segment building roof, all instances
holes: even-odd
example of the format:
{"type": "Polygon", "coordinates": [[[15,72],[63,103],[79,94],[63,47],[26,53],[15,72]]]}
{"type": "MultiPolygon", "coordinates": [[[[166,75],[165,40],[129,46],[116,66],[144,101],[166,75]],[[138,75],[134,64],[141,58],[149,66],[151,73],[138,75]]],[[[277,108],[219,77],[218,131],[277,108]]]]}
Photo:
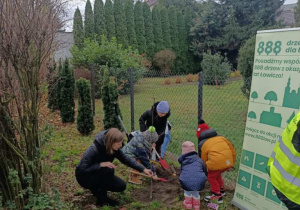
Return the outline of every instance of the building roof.
{"type": "Polygon", "coordinates": [[[292,26],[295,22],[294,14],[294,10],[297,5],[298,4],[285,4],[287,5],[282,5],[281,9],[280,7],[281,14],[275,19],[278,21],[282,20],[284,25],[288,26],[292,26]]]}
{"type": "Polygon", "coordinates": [[[288,26],[292,26],[295,22],[294,13],[294,11],[282,11],[282,12],[277,18],[277,20],[282,20],[284,25],[288,26]]]}
{"type": "Polygon", "coordinates": [[[288,4],[282,5],[282,10],[285,11],[290,10],[294,11],[294,9],[297,5],[297,3],[293,3],[295,4],[288,4]]]}
{"type": "Polygon", "coordinates": [[[157,0],[146,0],[147,3],[150,7],[158,3],[157,0]]]}

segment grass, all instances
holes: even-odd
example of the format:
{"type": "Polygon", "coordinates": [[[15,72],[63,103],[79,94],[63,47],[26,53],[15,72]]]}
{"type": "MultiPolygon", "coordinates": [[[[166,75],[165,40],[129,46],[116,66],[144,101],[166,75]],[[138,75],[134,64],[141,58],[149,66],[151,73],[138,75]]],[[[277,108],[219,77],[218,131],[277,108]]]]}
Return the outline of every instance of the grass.
{"type": "MultiPolygon", "coordinates": [[[[74,176],[74,172],[75,168],[87,147],[91,145],[96,134],[103,129],[102,119],[103,119],[102,100],[96,100],[95,131],[89,136],[83,136],[79,134],[76,128],[76,123],[70,124],[64,124],[60,122],[59,112],[47,112],[46,103],[43,107],[45,111],[44,126],[46,131],[43,135],[44,141],[43,151],[42,155],[43,159],[44,181],[43,183],[45,191],[50,191],[51,187],[56,186],[59,190],[66,209],[84,209],[82,208],[94,209],[94,206],[88,204],[94,202],[91,195],[87,195],[87,191],[83,190],[77,183],[74,176]],[[49,124],[51,129],[46,129],[49,124]]],[[[168,150],[174,154],[179,155],[181,152],[181,143],[187,140],[197,142],[196,135],[198,108],[198,89],[197,82],[188,82],[182,77],[183,82],[178,84],[164,85],[163,82],[166,78],[145,78],[135,85],[134,105],[135,109],[134,117],[135,123],[135,130],[139,129],[138,119],[143,112],[151,108],[154,101],[167,100],[170,102],[171,114],[170,121],[173,125],[171,133],[172,137],[168,150]]],[[[247,112],[248,101],[242,94],[240,90],[242,84],[241,80],[232,81],[217,89],[215,86],[204,86],[203,91],[203,117],[210,127],[216,129],[218,133],[227,137],[234,145],[237,151],[237,155],[238,159],[236,165],[238,166],[242,145],[247,112]]],[[[123,193],[112,194],[126,204],[127,209],[158,209],[168,209],[161,203],[154,201],[150,204],[143,204],[138,201],[134,201],[130,196],[130,191],[135,190],[136,186],[128,185],[127,190],[123,193]]],[[[119,96],[119,103],[126,128],[130,131],[130,96],[119,96]]],[[[121,164],[118,164],[117,175],[127,181],[127,175],[125,167],[121,164]]],[[[236,171],[225,173],[229,181],[234,184],[236,179],[236,171]]],[[[178,201],[178,205],[174,206],[174,209],[181,209],[181,201],[178,201]]],[[[228,209],[225,203],[221,209],[228,209]]]]}

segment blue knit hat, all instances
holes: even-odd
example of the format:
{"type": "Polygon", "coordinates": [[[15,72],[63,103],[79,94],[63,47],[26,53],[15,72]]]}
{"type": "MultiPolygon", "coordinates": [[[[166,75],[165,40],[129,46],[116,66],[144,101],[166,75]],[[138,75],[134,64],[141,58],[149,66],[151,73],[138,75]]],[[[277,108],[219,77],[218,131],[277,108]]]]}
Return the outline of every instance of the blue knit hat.
{"type": "Polygon", "coordinates": [[[162,101],[158,103],[156,110],[159,112],[164,113],[168,113],[169,111],[169,102],[167,101],[162,101]]]}

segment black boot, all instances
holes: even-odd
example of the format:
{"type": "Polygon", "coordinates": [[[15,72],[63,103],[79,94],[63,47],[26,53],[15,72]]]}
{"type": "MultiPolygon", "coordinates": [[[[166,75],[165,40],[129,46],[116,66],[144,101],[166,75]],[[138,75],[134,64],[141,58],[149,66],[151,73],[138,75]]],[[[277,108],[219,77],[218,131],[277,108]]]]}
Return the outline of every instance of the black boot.
{"type": "Polygon", "coordinates": [[[119,205],[119,202],[108,197],[104,198],[97,198],[97,202],[96,205],[103,206],[105,205],[114,207],[119,205]]]}
{"type": "Polygon", "coordinates": [[[115,207],[113,206],[118,206],[119,204],[120,203],[112,199],[110,199],[107,195],[107,190],[102,189],[98,189],[94,191],[92,191],[93,194],[97,199],[96,205],[103,206],[105,205],[115,207]]]}

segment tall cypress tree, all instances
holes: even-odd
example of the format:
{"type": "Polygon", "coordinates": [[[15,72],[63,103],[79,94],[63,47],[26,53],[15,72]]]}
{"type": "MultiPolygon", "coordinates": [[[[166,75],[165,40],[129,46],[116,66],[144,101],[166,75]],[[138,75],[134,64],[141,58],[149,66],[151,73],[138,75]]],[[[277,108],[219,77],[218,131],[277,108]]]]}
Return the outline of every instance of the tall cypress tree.
{"type": "Polygon", "coordinates": [[[73,28],[74,44],[80,49],[82,49],[84,44],[84,33],[82,17],[81,13],[78,7],[77,8],[74,14],[73,28]]]}
{"type": "Polygon", "coordinates": [[[104,71],[103,85],[102,90],[102,96],[104,115],[103,123],[104,125],[104,129],[108,129],[112,127],[115,127],[120,129],[121,130],[122,128],[116,114],[115,108],[117,108],[118,112],[120,113],[119,105],[117,104],[115,105],[118,99],[118,96],[117,85],[113,78],[109,77],[108,67],[106,67],[104,71]]]}
{"type": "Polygon", "coordinates": [[[181,10],[177,10],[177,20],[178,26],[177,24],[178,32],[178,43],[180,55],[182,56],[187,53],[188,49],[188,44],[187,39],[188,34],[186,30],[184,16],[181,10]]]}
{"type": "Polygon", "coordinates": [[[155,49],[154,51],[155,53],[163,49],[164,49],[163,42],[162,30],[161,21],[161,16],[160,11],[158,7],[159,6],[154,6],[153,10],[152,11],[153,30],[154,37],[155,49]]]}
{"type": "Polygon", "coordinates": [[[146,52],[148,56],[152,57],[154,53],[154,41],[153,28],[152,17],[152,13],[151,13],[149,5],[148,6],[147,2],[144,2],[143,5],[143,13],[144,19],[145,31],[146,47],[147,51],[146,52]]]}
{"type": "Polygon", "coordinates": [[[135,26],[136,34],[137,38],[138,46],[139,53],[144,53],[146,50],[146,45],[145,32],[144,19],[143,15],[142,2],[139,1],[135,4],[134,11],[135,26]]]}
{"type": "Polygon", "coordinates": [[[171,46],[175,53],[178,55],[179,48],[178,43],[178,29],[177,16],[176,9],[174,5],[173,5],[168,8],[168,12],[170,27],[170,28],[171,46]]]}
{"type": "MultiPolygon", "coordinates": [[[[187,8],[183,10],[185,25],[186,31],[187,49],[188,47],[188,43],[190,43],[190,40],[189,35],[192,24],[192,21],[195,13],[194,12],[191,7],[187,7],[187,8]]],[[[190,71],[188,72],[194,72],[194,70],[196,66],[196,61],[194,59],[194,55],[191,51],[187,50],[186,55],[186,59],[188,60],[184,63],[186,63],[188,67],[186,68],[190,71]]]]}
{"type": "Polygon", "coordinates": [[[133,8],[134,6],[132,0],[126,0],[125,5],[125,12],[127,28],[128,40],[128,44],[134,48],[137,48],[138,45],[137,42],[135,29],[134,16],[134,12],[133,8]]]}
{"type": "Polygon", "coordinates": [[[188,34],[186,30],[184,16],[181,10],[179,9],[178,8],[176,12],[177,18],[178,40],[178,49],[176,61],[176,68],[177,72],[184,73],[191,72],[193,68],[190,66],[192,65],[192,61],[187,59],[189,55],[188,48],[187,36],[188,34]]]}
{"type": "Polygon", "coordinates": [[[91,0],[87,0],[87,2],[85,8],[85,19],[84,24],[85,38],[91,38],[91,40],[94,36],[94,17],[92,7],[90,1],[91,0]]]}
{"type": "Polygon", "coordinates": [[[191,8],[190,7],[186,7],[188,8],[185,8],[184,12],[184,16],[185,20],[186,31],[189,32],[192,24],[193,14],[193,12],[191,8]]]}
{"type": "Polygon", "coordinates": [[[61,95],[61,90],[62,88],[61,83],[62,85],[61,80],[63,73],[63,65],[62,60],[60,57],[58,64],[57,80],[57,84],[55,89],[57,97],[56,99],[57,101],[57,106],[60,111],[61,107],[61,103],[62,105],[61,98],[62,98],[61,95]]]}
{"type": "Polygon", "coordinates": [[[60,115],[63,123],[70,122],[74,122],[75,120],[74,116],[75,112],[74,110],[75,108],[74,96],[75,94],[75,81],[73,72],[73,69],[69,67],[69,63],[68,59],[66,59],[63,67],[63,71],[61,75],[60,81],[60,85],[61,89],[60,90],[60,115]]]}
{"type": "Polygon", "coordinates": [[[113,9],[113,5],[111,1],[112,0],[106,0],[104,8],[105,22],[106,26],[107,36],[108,41],[111,41],[112,37],[115,37],[115,21],[113,9]]]}
{"type": "Polygon", "coordinates": [[[95,28],[95,32],[97,35],[97,39],[100,44],[101,40],[101,35],[107,36],[105,23],[104,12],[103,4],[102,0],[95,0],[94,5],[94,18],[95,28]]]}
{"type": "Polygon", "coordinates": [[[114,8],[115,26],[117,42],[120,44],[121,44],[126,47],[127,45],[128,47],[127,32],[126,19],[125,15],[124,6],[123,2],[120,0],[114,0],[114,8]]]}
{"type": "Polygon", "coordinates": [[[170,29],[169,18],[167,9],[164,6],[161,10],[161,20],[163,40],[163,44],[166,49],[170,49],[171,48],[171,44],[170,29]]]}
{"type": "Polygon", "coordinates": [[[91,103],[91,86],[89,81],[83,78],[81,78],[76,81],[76,85],[78,92],[78,108],[77,125],[77,129],[81,134],[86,135],[90,134],[94,129],[96,127],[94,126],[93,113],[91,103]]]}

